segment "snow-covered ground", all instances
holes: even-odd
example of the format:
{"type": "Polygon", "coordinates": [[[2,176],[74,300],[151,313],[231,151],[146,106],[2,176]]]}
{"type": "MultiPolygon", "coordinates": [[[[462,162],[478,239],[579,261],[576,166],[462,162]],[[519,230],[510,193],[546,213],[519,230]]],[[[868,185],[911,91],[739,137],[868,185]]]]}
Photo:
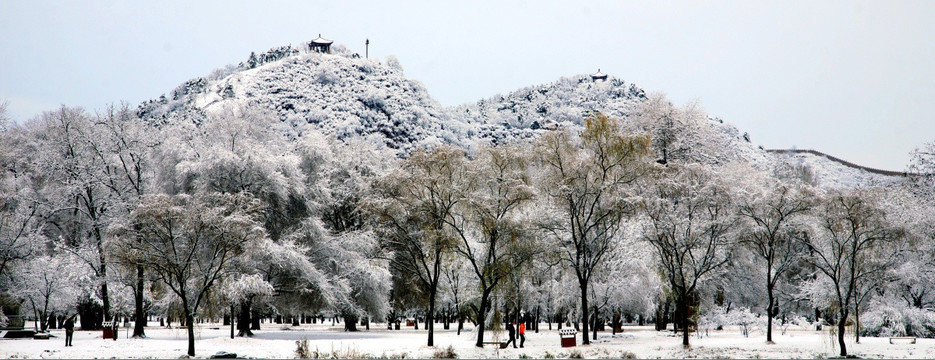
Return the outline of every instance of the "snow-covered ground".
{"type": "MultiPolygon", "coordinates": [[[[340,326],[310,325],[295,327],[268,324],[252,338],[229,338],[229,328],[214,324],[202,324],[196,328],[196,357],[205,358],[220,351],[232,352],[241,357],[256,358],[295,358],[296,340],[308,339],[309,349],[323,357],[432,358],[436,352],[451,345],[459,358],[548,358],[567,358],[578,353],[586,358],[621,358],[631,354],[639,358],[823,358],[837,356],[838,351],[828,332],[799,329],[789,330],[784,336],[775,328],[774,345],[765,344],[765,335],[756,332],[746,339],[736,330],[717,331],[703,337],[691,336],[692,349],[682,349],[681,338],[669,332],[656,332],[650,327],[625,326],[623,332],[613,336],[609,333],[599,333],[598,339],[590,345],[562,349],[557,331],[528,332],[525,348],[500,349],[491,347],[480,349],[473,346],[475,335],[469,330],[458,336],[454,330],[436,329],[436,348],[426,347],[425,329],[414,330],[410,327],[399,331],[391,331],[377,323],[369,330],[352,333],[342,332],[340,326]]],[[[57,337],[50,340],[25,340],[0,339],[0,358],[177,358],[186,356],[187,337],[185,329],[151,327],[147,331],[148,339],[125,339],[127,329],[121,329],[119,340],[101,339],[101,331],[76,331],[73,347],[64,347],[63,330],[53,330],[52,334],[57,337]]],[[[848,341],[849,353],[864,358],[935,358],[935,339],[918,339],[917,344],[889,344],[889,338],[862,338],[860,344],[854,344],[852,337],[848,341]]]]}

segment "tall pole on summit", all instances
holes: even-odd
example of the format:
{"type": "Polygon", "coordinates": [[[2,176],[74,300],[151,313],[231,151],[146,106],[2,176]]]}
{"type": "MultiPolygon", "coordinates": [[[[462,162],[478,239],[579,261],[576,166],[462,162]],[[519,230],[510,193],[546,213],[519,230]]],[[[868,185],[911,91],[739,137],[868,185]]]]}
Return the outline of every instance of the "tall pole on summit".
{"type": "Polygon", "coordinates": [[[368,59],[369,59],[369,38],[367,38],[365,42],[365,58],[368,59]]]}

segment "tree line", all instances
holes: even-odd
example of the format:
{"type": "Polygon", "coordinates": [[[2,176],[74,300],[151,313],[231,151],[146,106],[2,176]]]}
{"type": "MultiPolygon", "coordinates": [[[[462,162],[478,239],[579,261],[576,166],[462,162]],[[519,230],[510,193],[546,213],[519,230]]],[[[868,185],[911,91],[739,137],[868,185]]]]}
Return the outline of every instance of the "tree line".
{"type": "MultiPolygon", "coordinates": [[[[754,166],[725,156],[723,138],[698,106],[675,107],[659,94],[635,106],[628,118],[614,119],[594,111],[578,127],[543,131],[536,139],[471,148],[440,145],[396,156],[371,138],[337,139],[308,132],[292,140],[281,135],[275,115],[250,107],[228,108],[195,122],[148,122],[124,104],[94,114],[64,106],[19,125],[4,121],[0,138],[0,213],[0,320],[11,322],[13,313],[27,314],[44,330],[62,316],[79,312],[83,329],[94,329],[120,315],[135,319],[134,336],[143,337],[148,314],[177,319],[189,329],[189,355],[194,355],[194,322],[223,317],[248,337],[260,318],[275,315],[297,318],[323,314],[344,320],[346,330],[356,331],[356,324],[424,317],[428,345],[433,347],[435,322],[473,322],[478,347],[506,321],[525,321],[534,332],[542,322],[575,325],[586,345],[608,324],[615,332],[626,319],[655,323],[661,331],[669,321],[688,347],[691,330],[728,324],[715,314],[751,314],[765,320],[766,341],[773,342],[773,324],[802,320],[836,326],[841,355],[846,355],[846,325],[857,324],[856,334],[935,334],[935,316],[931,316],[933,273],[931,185],[925,175],[886,187],[830,189],[818,183],[812,169],[789,160],[754,166]]],[[[917,151],[912,165],[921,168],[934,164],[923,149],[917,151]]]]}

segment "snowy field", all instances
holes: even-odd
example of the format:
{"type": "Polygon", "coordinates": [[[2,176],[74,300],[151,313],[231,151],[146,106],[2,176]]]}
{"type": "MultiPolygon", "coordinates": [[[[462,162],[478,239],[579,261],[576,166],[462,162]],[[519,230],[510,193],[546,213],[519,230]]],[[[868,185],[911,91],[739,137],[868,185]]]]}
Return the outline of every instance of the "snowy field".
{"type": "MultiPolygon", "coordinates": [[[[790,329],[784,336],[776,329],[774,346],[765,344],[765,335],[758,333],[746,338],[734,330],[717,331],[701,338],[693,334],[691,350],[682,350],[681,339],[670,332],[656,332],[650,327],[624,327],[624,332],[613,336],[609,333],[599,333],[599,339],[590,345],[562,349],[557,331],[528,332],[525,348],[500,349],[493,347],[479,349],[473,346],[475,335],[467,330],[459,336],[452,330],[436,330],[436,348],[425,347],[425,330],[406,329],[398,331],[389,331],[375,323],[371,330],[354,333],[342,332],[341,328],[322,325],[306,325],[294,327],[266,324],[265,329],[256,331],[256,337],[229,339],[229,328],[214,324],[202,324],[196,330],[196,358],[206,358],[220,351],[232,352],[247,358],[295,358],[296,340],[308,339],[310,351],[318,351],[321,357],[432,358],[438,350],[452,346],[458,358],[565,358],[579,354],[586,358],[621,358],[631,354],[638,358],[826,358],[838,355],[827,332],[790,329]]],[[[0,339],[0,358],[161,358],[170,359],[186,357],[187,339],[185,329],[146,328],[148,339],[125,339],[126,329],[121,329],[119,340],[101,339],[101,331],[77,331],[71,348],[64,347],[63,330],[53,330],[52,334],[57,337],[50,340],[25,340],[0,339]]],[[[862,338],[860,344],[854,344],[852,337],[848,345],[849,353],[865,358],[935,358],[935,339],[919,339],[916,344],[889,344],[889,338],[862,338]]]]}

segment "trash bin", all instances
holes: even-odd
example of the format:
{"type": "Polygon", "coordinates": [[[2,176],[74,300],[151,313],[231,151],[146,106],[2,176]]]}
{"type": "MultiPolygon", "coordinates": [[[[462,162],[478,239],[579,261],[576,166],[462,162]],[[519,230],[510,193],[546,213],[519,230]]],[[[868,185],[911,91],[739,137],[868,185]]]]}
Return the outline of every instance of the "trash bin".
{"type": "Polygon", "coordinates": [[[102,326],[103,326],[103,334],[102,338],[105,339],[114,339],[113,322],[104,322],[102,326]]]}
{"type": "Polygon", "coordinates": [[[563,329],[559,330],[559,334],[561,339],[561,347],[576,347],[576,338],[577,330],[573,329],[563,329]]]}

